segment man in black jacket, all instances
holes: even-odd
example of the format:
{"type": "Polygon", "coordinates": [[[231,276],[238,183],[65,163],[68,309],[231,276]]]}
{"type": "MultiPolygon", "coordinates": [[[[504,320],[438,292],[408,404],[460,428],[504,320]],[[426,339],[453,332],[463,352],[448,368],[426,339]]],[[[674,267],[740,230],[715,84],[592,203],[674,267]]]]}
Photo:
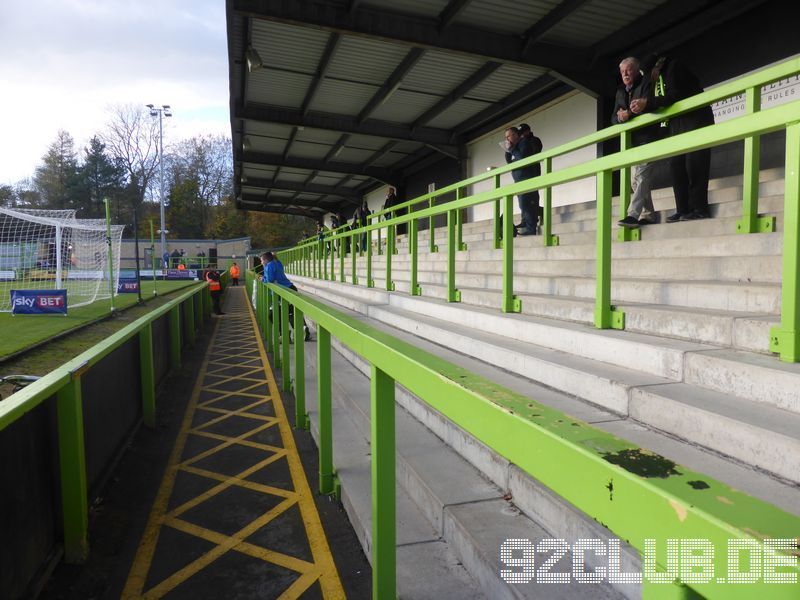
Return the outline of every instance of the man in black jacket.
{"type": "MultiPolygon", "coordinates": [[[[506,152],[505,157],[507,163],[518,161],[538,153],[542,151],[542,144],[540,139],[531,133],[523,137],[518,129],[512,127],[506,130],[505,134],[506,142],[506,152]]],[[[518,232],[519,235],[533,235],[537,233],[539,210],[539,195],[538,190],[518,195],[518,202],[522,217],[518,232]]],[[[541,168],[538,162],[534,164],[512,170],[512,177],[515,183],[541,175],[541,168]]]]}
{"type": "MultiPolygon", "coordinates": [[[[650,77],[643,77],[638,59],[629,56],[621,62],[619,66],[622,85],[617,89],[614,109],[611,119],[612,124],[625,123],[635,116],[630,107],[631,102],[649,96],[652,87],[650,77]]],[[[654,223],[654,209],[651,193],[653,179],[658,162],[635,164],[632,170],[632,196],[626,217],[619,221],[619,226],[633,228],[654,223]]],[[[632,131],[631,135],[634,148],[662,138],[665,129],[656,124],[632,131]]]]}
{"type": "MultiPolygon", "coordinates": [[[[676,206],[676,213],[667,218],[667,222],[708,218],[708,186],[710,163],[710,149],[705,149],[670,158],[670,162],[676,206]]],[[[695,75],[681,63],[668,57],[661,56],[650,60],[646,66],[652,65],[652,69],[644,68],[644,74],[649,73],[652,85],[652,89],[648,97],[631,101],[631,110],[635,115],[669,106],[675,102],[695,95],[704,91],[695,75]]],[[[710,105],[691,112],[669,119],[668,125],[670,135],[677,135],[714,124],[713,113],[710,105]]]]}

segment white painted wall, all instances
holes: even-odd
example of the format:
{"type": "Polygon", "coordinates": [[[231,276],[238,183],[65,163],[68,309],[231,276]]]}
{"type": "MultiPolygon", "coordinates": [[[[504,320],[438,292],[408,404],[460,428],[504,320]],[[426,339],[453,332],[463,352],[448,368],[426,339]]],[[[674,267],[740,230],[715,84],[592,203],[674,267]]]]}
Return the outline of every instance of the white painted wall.
{"type": "MultiPolygon", "coordinates": [[[[572,92],[533,112],[473,141],[468,144],[468,178],[483,173],[490,167],[497,167],[505,165],[504,153],[498,145],[504,138],[505,128],[527,122],[535,135],[541,139],[545,150],[553,148],[596,131],[596,100],[579,92],[572,92]]],[[[595,199],[596,190],[594,177],[553,187],[552,199],[555,206],[591,201],[595,199]]],[[[591,146],[554,159],[552,167],[556,170],[596,158],[596,148],[591,146]]],[[[492,217],[492,204],[485,204],[470,209],[469,221],[485,220],[492,217]]],[[[474,185],[471,194],[493,188],[493,179],[474,185]]],[[[501,184],[505,185],[514,182],[509,172],[501,178],[501,184]]],[[[515,213],[520,212],[515,203],[515,213]]]]}

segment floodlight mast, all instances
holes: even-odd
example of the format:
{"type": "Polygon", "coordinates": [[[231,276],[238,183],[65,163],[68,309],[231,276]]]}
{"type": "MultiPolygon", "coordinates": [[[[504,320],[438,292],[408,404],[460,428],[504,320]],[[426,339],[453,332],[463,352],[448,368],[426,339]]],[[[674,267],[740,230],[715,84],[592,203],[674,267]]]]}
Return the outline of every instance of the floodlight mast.
{"type": "Polygon", "coordinates": [[[146,106],[150,111],[150,116],[154,117],[158,115],[159,119],[159,183],[160,225],[161,253],[162,257],[167,252],[166,239],[167,230],[165,228],[164,182],[163,127],[163,117],[171,117],[172,114],[170,105],[164,105],[157,107],[153,104],[147,104],[146,106]]]}

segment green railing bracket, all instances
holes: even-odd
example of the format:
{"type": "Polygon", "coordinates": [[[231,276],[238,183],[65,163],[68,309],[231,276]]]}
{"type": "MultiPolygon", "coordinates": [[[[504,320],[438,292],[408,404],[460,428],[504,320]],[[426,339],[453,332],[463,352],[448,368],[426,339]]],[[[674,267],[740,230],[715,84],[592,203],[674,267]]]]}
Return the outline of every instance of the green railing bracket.
{"type": "Polygon", "coordinates": [[[522,301],[515,295],[511,298],[510,307],[503,306],[503,312],[508,313],[521,313],[522,309],[522,301]]]}
{"type": "Polygon", "coordinates": [[[456,289],[454,290],[450,290],[448,293],[448,297],[447,301],[450,302],[460,302],[461,300],[461,291],[456,289]]]}
{"type": "Polygon", "coordinates": [[[638,228],[634,228],[620,227],[617,231],[617,240],[620,242],[637,241],[641,241],[641,230],[638,228]]]}
{"type": "Polygon", "coordinates": [[[461,251],[466,251],[468,248],[468,244],[464,242],[461,242],[458,247],[458,250],[461,251]]]}
{"type": "Polygon", "coordinates": [[[770,329],[770,351],[780,355],[780,360],[786,362],[800,362],[800,331],[784,330],[779,326],[775,326],[770,329]]]}
{"type": "Polygon", "coordinates": [[[433,245],[430,250],[431,253],[437,253],[439,252],[439,248],[438,245],[433,245]]]}
{"type": "Polygon", "coordinates": [[[617,310],[615,307],[612,307],[611,314],[611,329],[624,330],[625,328],[625,315],[624,311],[617,310]]]}
{"type": "Polygon", "coordinates": [[[760,216],[751,224],[748,219],[744,218],[737,220],[736,225],[736,232],[744,234],[757,233],[771,233],[777,231],[775,216],[760,216]]]}
{"type": "Polygon", "coordinates": [[[334,472],[333,479],[333,489],[331,495],[337,502],[341,502],[341,481],[336,472],[334,472]]]}
{"type": "Polygon", "coordinates": [[[419,296],[422,294],[422,290],[421,286],[417,285],[415,285],[411,290],[411,295],[414,296],[419,296]]]}
{"type": "Polygon", "coordinates": [[[545,242],[545,246],[550,247],[559,246],[560,244],[560,239],[558,235],[549,235],[544,238],[545,242]]]}

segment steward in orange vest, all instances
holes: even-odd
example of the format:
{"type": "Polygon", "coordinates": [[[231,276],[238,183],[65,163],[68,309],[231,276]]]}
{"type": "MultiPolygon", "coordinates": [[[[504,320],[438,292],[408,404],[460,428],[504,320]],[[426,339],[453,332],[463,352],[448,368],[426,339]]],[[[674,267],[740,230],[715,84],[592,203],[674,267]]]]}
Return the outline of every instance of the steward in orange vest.
{"type": "Polygon", "coordinates": [[[220,315],[224,314],[221,309],[220,300],[221,300],[222,290],[219,273],[215,271],[208,271],[206,274],[206,279],[209,284],[209,288],[213,303],[213,309],[215,314],[220,315]]]}
{"type": "Polygon", "coordinates": [[[233,262],[230,268],[230,273],[233,286],[238,286],[239,278],[240,274],[240,270],[236,262],[233,262]]]}

